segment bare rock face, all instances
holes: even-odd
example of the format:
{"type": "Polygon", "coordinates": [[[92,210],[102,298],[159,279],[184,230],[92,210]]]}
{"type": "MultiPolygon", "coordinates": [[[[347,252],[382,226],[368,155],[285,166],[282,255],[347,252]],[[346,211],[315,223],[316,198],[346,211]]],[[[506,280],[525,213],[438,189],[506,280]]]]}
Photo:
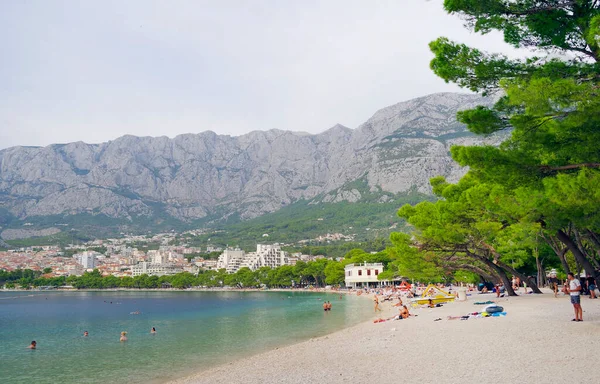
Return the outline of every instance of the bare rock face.
{"type": "Polygon", "coordinates": [[[366,179],[370,188],[393,193],[415,190],[430,193],[429,178],[442,174],[454,182],[465,173],[449,156],[450,145],[457,143],[481,143],[482,139],[474,137],[455,119],[456,111],[488,103],[476,95],[445,93],[431,95],[401,103],[377,111],[373,117],[355,130],[339,125],[317,135],[276,130],[252,132],[238,137],[223,136],[210,132],[180,135],[174,138],[124,136],[110,142],[94,145],[82,143],[57,144],[44,147],[13,147],[0,151],[0,206],[19,218],[64,214],[90,213],[119,218],[150,217],[155,214],[157,207],[165,214],[184,220],[192,220],[216,214],[226,217],[234,213],[248,219],[275,210],[298,200],[325,196],[322,201],[360,201],[361,193],[357,190],[339,190],[343,185],[358,179],[366,179]]]}

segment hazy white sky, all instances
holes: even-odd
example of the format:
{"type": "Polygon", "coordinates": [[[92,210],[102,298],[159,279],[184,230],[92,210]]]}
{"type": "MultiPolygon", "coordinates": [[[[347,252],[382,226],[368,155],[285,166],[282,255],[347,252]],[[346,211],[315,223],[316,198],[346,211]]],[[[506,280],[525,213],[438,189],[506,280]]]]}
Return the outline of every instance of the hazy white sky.
{"type": "Polygon", "coordinates": [[[511,52],[499,35],[478,36],[467,31],[458,17],[444,14],[441,0],[314,0],[237,0],[163,0],[100,0],[96,1],[48,0],[0,0],[0,45],[2,52],[0,71],[0,148],[18,145],[44,145],[82,140],[89,143],[109,141],[125,134],[174,137],[178,134],[211,130],[220,134],[238,135],[254,130],[280,129],[318,133],[338,123],[354,128],[369,118],[376,110],[401,101],[435,92],[459,90],[455,86],[446,84],[430,72],[428,43],[441,35],[492,51],[511,52]]]}

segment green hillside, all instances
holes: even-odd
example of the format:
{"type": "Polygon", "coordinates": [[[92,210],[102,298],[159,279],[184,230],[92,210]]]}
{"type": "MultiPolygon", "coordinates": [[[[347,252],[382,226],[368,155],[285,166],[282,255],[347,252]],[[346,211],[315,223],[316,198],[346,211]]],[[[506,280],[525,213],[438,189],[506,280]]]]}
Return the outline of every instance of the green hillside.
{"type": "Polygon", "coordinates": [[[259,241],[286,243],[295,243],[302,240],[314,239],[318,236],[330,233],[340,233],[346,235],[353,235],[356,242],[388,237],[390,232],[402,230],[404,223],[396,214],[398,208],[407,203],[413,204],[425,200],[432,200],[431,196],[413,192],[407,194],[395,195],[385,202],[378,202],[370,199],[353,203],[346,202],[328,203],[310,201],[300,201],[283,208],[276,212],[264,215],[254,219],[227,225],[221,225],[214,227],[214,232],[188,239],[190,244],[201,246],[208,244],[223,246],[227,245],[245,248],[254,246],[259,241]]]}

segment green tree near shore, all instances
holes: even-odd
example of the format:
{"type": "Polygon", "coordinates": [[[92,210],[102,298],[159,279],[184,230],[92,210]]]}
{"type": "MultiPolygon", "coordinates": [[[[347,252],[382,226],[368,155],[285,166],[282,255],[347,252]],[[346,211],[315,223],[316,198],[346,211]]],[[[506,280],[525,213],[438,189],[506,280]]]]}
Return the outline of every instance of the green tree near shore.
{"type": "Polygon", "coordinates": [[[446,81],[485,95],[497,95],[493,106],[481,106],[458,113],[457,118],[476,134],[489,135],[505,131],[510,132],[509,137],[499,146],[452,146],[451,155],[460,165],[469,167],[468,175],[456,185],[446,185],[443,180],[433,180],[433,186],[445,200],[435,203],[402,208],[399,213],[418,229],[417,238],[410,243],[422,251],[431,250],[448,263],[447,245],[457,246],[462,240],[463,252],[452,257],[466,257],[471,270],[482,263],[505,281],[502,271],[518,276],[518,271],[503,267],[508,257],[519,263],[529,262],[536,242],[543,241],[555,251],[565,269],[567,254],[571,254],[579,267],[589,275],[600,278],[600,222],[598,183],[600,179],[600,114],[599,81],[600,5],[598,1],[462,0],[446,0],[443,5],[449,13],[459,15],[473,31],[484,34],[494,30],[502,32],[507,43],[519,48],[531,48],[539,55],[521,59],[512,59],[500,54],[488,53],[442,38],[431,43],[430,47],[435,56],[431,63],[431,70],[446,81]],[[468,196],[482,190],[488,190],[483,206],[481,201],[468,201],[468,196]],[[488,257],[473,256],[471,247],[484,245],[488,257]],[[465,217],[470,211],[482,216],[465,217]],[[436,216],[428,222],[426,212],[436,216]],[[517,238],[522,249],[514,249],[517,238]]]}

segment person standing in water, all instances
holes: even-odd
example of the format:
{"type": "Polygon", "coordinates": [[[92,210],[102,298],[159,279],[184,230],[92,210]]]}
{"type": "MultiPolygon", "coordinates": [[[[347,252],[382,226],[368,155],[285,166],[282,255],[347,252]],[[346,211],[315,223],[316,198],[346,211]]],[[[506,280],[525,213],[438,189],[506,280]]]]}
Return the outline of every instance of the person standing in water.
{"type": "Polygon", "coordinates": [[[151,331],[149,332],[152,334],[156,334],[156,330],[155,327],[152,327],[151,331]]]}
{"type": "Polygon", "coordinates": [[[36,349],[37,344],[36,341],[32,341],[30,345],[26,348],[31,349],[36,349]]]}
{"type": "Polygon", "coordinates": [[[128,341],[128,338],[126,336],[127,332],[123,331],[122,333],[121,331],[120,341],[123,342],[128,341]]]}
{"type": "Polygon", "coordinates": [[[84,331],[83,335],[84,337],[88,337],[89,335],[88,331],[84,331]]]}

